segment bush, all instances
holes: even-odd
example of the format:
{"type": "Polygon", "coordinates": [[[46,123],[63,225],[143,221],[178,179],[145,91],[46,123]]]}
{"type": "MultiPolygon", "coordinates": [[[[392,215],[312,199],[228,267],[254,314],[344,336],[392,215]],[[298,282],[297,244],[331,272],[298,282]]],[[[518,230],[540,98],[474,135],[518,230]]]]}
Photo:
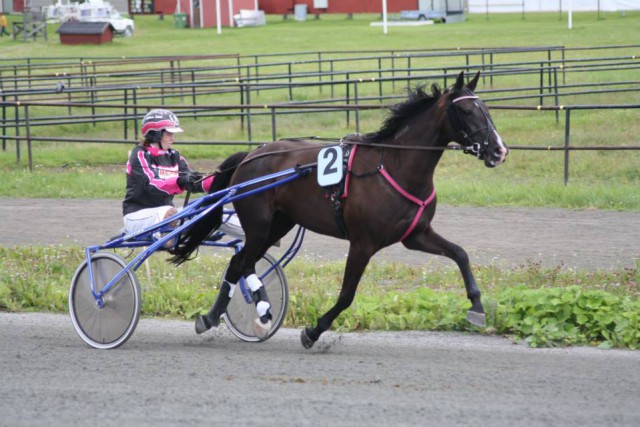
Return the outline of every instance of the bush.
{"type": "Polygon", "coordinates": [[[541,289],[528,289],[521,287],[506,289],[496,296],[497,308],[495,326],[498,333],[514,335],[525,340],[532,347],[577,344],[598,345],[603,348],[622,347],[637,349],[640,345],[640,300],[624,297],[598,290],[584,290],[576,285],[563,288],[541,289]]]}

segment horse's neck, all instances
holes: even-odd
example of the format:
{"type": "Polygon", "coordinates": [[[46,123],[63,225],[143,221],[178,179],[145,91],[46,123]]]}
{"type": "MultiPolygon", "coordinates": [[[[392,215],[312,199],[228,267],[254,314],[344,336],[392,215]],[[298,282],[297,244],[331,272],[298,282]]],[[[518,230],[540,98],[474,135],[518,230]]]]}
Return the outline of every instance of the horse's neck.
{"type": "Polygon", "coordinates": [[[397,181],[401,185],[408,191],[416,193],[417,192],[431,190],[433,185],[433,175],[443,153],[447,141],[436,133],[432,131],[426,134],[431,136],[431,140],[425,144],[425,141],[419,141],[420,136],[416,136],[412,139],[408,138],[401,143],[396,140],[396,144],[404,146],[429,147],[433,147],[433,150],[408,149],[402,148],[385,150],[383,161],[384,166],[395,176],[397,175],[397,181]]]}

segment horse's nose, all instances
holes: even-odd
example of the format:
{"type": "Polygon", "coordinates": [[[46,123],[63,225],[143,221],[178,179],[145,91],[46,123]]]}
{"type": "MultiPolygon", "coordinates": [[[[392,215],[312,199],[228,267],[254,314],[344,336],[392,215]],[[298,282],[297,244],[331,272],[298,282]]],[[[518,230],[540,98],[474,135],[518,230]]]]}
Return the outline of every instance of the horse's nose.
{"type": "Polygon", "coordinates": [[[504,163],[506,160],[506,158],[509,153],[509,149],[505,146],[498,146],[493,150],[492,155],[493,159],[498,162],[498,164],[504,163]]]}

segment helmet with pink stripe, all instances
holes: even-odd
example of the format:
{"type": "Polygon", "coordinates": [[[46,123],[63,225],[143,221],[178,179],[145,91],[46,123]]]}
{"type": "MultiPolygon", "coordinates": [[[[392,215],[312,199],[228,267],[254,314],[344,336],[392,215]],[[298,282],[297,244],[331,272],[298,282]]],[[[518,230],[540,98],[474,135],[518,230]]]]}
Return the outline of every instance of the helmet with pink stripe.
{"type": "Polygon", "coordinates": [[[176,115],[170,111],[163,109],[155,109],[148,112],[144,117],[142,121],[142,130],[143,137],[147,137],[147,135],[151,130],[160,133],[164,130],[172,133],[183,132],[183,130],[180,126],[179,121],[176,115]]]}

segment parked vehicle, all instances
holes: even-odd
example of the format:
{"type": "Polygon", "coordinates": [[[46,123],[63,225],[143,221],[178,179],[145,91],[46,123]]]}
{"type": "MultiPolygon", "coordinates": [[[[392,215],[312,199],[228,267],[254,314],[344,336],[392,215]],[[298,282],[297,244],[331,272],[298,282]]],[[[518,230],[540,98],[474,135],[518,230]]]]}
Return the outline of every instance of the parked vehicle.
{"type": "Polygon", "coordinates": [[[426,10],[406,10],[400,12],[400,19],[405,20],[416,20],[420,21],[433,20],[441,20],[442,22],[446,22],[446,13],[442,11],[426,10]]]}
{"type": "Polygon", "coordinates": [[[133,35],[135,27],[133,20],[122,16],[110,3],[102,0],[87,0],[83,3],[59,0],[55,4],[43,7],[43,13],[47,22],[51,23],[64,22],[71,20],[90,22],[108,22],[113,26],[115,33],[124,36],[129,37],[133,35]]]}

